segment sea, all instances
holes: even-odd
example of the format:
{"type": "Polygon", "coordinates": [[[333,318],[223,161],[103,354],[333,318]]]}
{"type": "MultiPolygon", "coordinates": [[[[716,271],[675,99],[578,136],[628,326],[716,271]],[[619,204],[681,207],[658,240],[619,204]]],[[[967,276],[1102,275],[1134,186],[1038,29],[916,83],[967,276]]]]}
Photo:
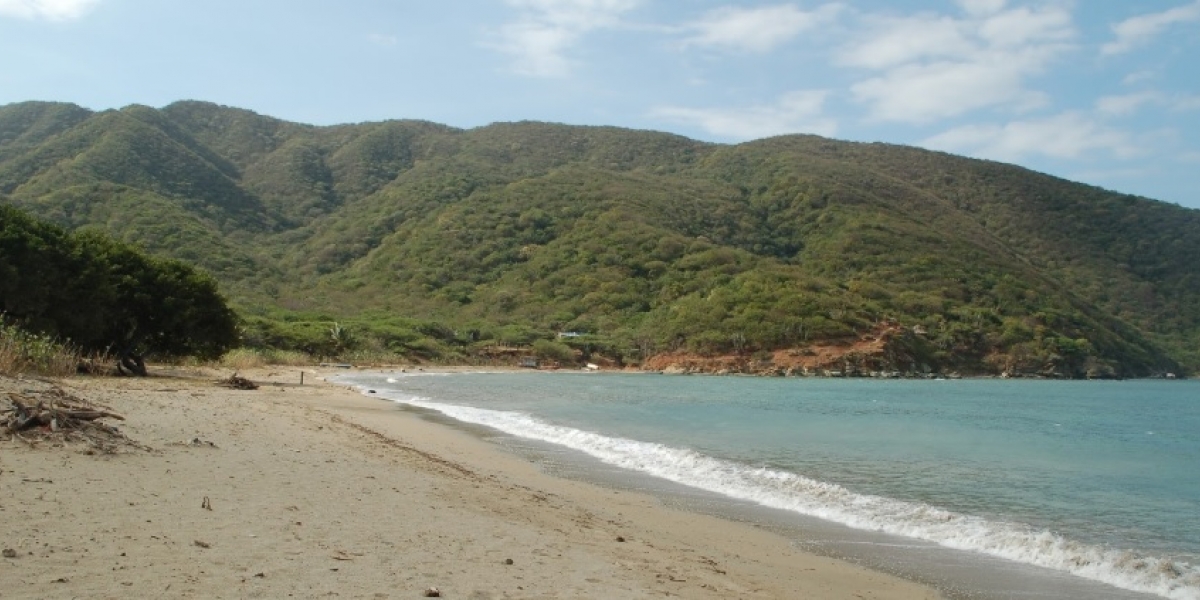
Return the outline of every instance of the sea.
{"type": "Polygon", "coordinates": [[[670,506],[753,524],[781,533],[804,550],[844,559],[937,587],[950,597],[982,599],[1153,598],[1200,600],[1200,382],[1187,380],[1074,381],[974,379],[954,380],[897,380],[748,377],[568,372],[432,373],[395,371],[351,373],[336,379],[399,408],[471,431],[539,464],[550,474],[656,495],[670,506]]]}

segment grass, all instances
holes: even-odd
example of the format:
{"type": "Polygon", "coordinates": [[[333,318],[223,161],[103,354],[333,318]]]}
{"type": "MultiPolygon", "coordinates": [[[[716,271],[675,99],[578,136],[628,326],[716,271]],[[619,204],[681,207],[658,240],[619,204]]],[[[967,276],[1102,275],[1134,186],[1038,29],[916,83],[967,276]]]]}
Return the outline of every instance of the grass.
{"type": "MultiPolygon", "coordinates": [[[[103,364],[105,360],[86,357],[75,348],[52,337],[30,333],[12,324],[0,320],[0,375],[14,376],[21,375],[35,375],[57,377],[74,375],[83,363],[103,364]]],[[[297,351],[270,349],[238,348],[227,353],[214,363],[215,367],[242,370],[272,366],[308,366],[323,361],[308,354],[297,351]]],[[[397,354],[385,351],[358,350],[346,354],[336,359],[323,359],[332,362],[349,362],[357,364],[399,364],[412,362],[397,354]]]]}
{"type": "Polygon", "coordinates": [[[0,374],[11,376],[30,374],[45,376],[66,376],[74,374],[85,359],[78,350],[49,336],[32,334],[11,324],[0,321],[0,374]]]}
{"type": "MultiPolygon", "coordinates": [[[[333,356],[315,356],[298,351],[263,348],[240,348],[232,350],[215,362],[212,366],[240,370],[272,366],[306,366],[321,363],[346,363],[360,365],[391,365],[414,364],[421,362],[420,358],[383,349],[367,347],[345,351],[333,356]]],[[[463,363],[468,358],[461,356],[439,356],[433,362],[451,364],[463,363]]]]}
{"type": "Polygon", "coordinates": [[[226,353],[216,364],[221,367],[242,370],[275,365],[294,366],[302,366],[311,365],[315,362],[312,357],[302,352],[282,350],[239,348],[226,353]]]}

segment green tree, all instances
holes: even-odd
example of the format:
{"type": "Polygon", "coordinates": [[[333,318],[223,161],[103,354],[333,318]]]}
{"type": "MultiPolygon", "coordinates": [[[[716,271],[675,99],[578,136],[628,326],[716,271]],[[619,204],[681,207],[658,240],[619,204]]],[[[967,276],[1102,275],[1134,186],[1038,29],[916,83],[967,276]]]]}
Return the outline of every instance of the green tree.
{"type": "Polygon", "coordinates": [[[237,315],[226,305],[214,279],[177,260],[151,258],[133,247],[91,230],[71,235],[54,226],[37,222],[12,207],[0,206],[0,310],[31,329],[67,338],[86,351],[113,352],[122,368],[141,375],[146,374],[144,359],[147,355],[217,357],[238,343],[237,315]]]}

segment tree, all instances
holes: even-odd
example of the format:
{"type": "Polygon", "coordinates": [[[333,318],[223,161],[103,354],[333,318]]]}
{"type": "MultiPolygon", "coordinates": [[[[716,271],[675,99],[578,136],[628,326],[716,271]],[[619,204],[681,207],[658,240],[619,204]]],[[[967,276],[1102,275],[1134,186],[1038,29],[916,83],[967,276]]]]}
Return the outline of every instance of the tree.
{"type": "Polygon", "coordinates": [[[146,372],[143,358],[149,354],[216,358],[238,343],[236,314],[227,306],[213,278],[180,261],[148,257],[137,249],[90,230],[71,235],[56,227],[37,222],[11,207],[0,207],[0,310],[30,329],[68,339],[85,351],[114,353],[120,368],[143,376],[146,372]]]}

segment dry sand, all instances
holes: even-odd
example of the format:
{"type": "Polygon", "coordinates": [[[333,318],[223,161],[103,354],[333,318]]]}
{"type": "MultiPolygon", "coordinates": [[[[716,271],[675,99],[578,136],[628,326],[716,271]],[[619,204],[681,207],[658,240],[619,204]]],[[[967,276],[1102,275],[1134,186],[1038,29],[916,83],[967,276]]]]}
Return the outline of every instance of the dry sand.
{"type": "MultiPolygon", "coordinates": [[[[651,497],[556,478],[482,440],[309,375],[301,387],[297,368],[243,373],[263,386],[257,391],[236,391],[214,385],[218,372],[167,373],[144,379],[75,378],[56,383],[74,394],[102,403],[128,418],[121,431],[150,449],[87,454],[82,446],[0,440],[0,548],[13,550],[0,559],[0,598],[420,598],[434,585],[445,599],[688,597],[692,598],[933,599],[941,596],[929,588],[832,559],[801,553],[781,537],[756,527],[668,509],[651,497]]],[[[45,383],[0,378],[0,393],[43,388],[45,383]]]]}

